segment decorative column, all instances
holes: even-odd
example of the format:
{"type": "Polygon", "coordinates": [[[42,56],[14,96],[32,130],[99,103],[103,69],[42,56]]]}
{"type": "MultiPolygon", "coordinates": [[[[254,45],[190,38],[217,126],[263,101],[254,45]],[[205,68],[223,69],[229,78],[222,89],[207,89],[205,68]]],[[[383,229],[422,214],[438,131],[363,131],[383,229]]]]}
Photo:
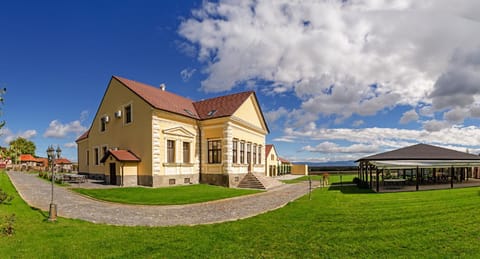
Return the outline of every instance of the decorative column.
{"type": "Polygon", "coordinates": [[[225,174],[229,174],[233,173],[233,137],[231,123],[227,122],[224,127],[223,135],[222,148],[222,163],[224,168],[223,173],[225,174]]]}

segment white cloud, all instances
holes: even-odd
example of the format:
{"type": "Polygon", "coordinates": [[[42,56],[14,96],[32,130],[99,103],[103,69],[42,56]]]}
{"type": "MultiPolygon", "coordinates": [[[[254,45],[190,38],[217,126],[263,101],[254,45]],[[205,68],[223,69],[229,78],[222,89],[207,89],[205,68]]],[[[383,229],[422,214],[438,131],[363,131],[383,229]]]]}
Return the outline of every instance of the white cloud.
{"type": "Polygon", "coordinates": [[[252,80],[261,80],[272,83],[262,86],[273,93],[293,92],[302,102],[296,114],[309,115],[296,123],[300,124],[315,121],[321,115],[338,117],[340,121],[354,114],[373,115],[380,111],[393,108],[400,104],[415,107],[420,103],[429,105],[433,103],[435,109],[451,109],[455,105],[468,108],[479,101],[479,81],[477,55],[480,51],[480,35],[478,31],[480,12],[480,2],[473,0],[449,1],[445,0],[429,1],[400,0],[382,1],[298,1],[280,0],[276,1],[260,0],[256,1],[230,0],[216,3],[204,2],[201,8],[192,11],[192,17],[183,21],[177,32],[187,40],[187,45],[195,44],[197,58],[205,64],[207,77],[201,84],[205,91],[223,91],[232,89],[235,85],[252,80]],[[459,87],[460,91],[450,97],[447,92],[452,91],[451,83],[459,87]]]}
{"type": "Polygon", "coordinates": [[[358,144],[354,144],[349,146],[341,146],[335,143],[326,141],[328,142],[323,142],[313,147],[309,145],[303,147],[303,150],[312,152],[327,153],[356,153],[354,154],[363,153],[372,153],[377,152],[379,151],[379,147],[374,145],[358,144]]]}
{"type": "Polygon", "coordinates": [[[286,116],[288,114],[288,110],[283,107],[279,107],[278,109],[269,111],[265,113],[265,117],[268,123],[274,123],[279,119],[286,116]]]}
{"type": "Polygon", "coordinates": [[[191,69],[185,68],[187,69],[183,69],[180,73],[181,76],[183,81],[186,82],[188,82],[192,76],[193,76],[196,71],[197,70],[193,68],[191,69]]]}
{"type": "Polygon", "coordinates": [[[357,120],[353,122],[352,125],[352,126],[357,127],[358,127],[364,124],[364,121],[362,120],[357,120]]]}
{"type": "Polygon", "coordinates": [[[328,141],[332,142],[345,141],[356,144],[364,144],[386,148],[398,148],[417,143],[428,143],[438,145],[449,146],[480,147],[480,127],[474,126],[451,126],[447,128],[440,127],[435,131],[429,131],[425,129],[419,130],[388,128],[379,128],[378,127],[357,129],[341,128],[328,129],[318,128],[311,124],[308,129],[306,128],[300,130],[296,130],[292,128],[286,128],[282,137],[297,142],[305,140],[311,143],[318,141],[328,141]]]}
{"type": "Polygon", "coordinates": [[[80,122],[83,122],[87,120],[89,116],[89,111],[87,110],[85,110],[81,112],[80,117],[80,122]]]}
{"type": "Polygon", "coordinates": [[[408,111],[403,114],[400,120],[400,124],[406,124],[412,121],[415,121],[419,119],[419,116],[415,110],[416,109],[413,109],[408,111]]]}
{"type": "Polygon", "coordinates": [[[32,130],[20,131],[16,133],[12,132],[11,130],[7,128],[3,128],[2,130],[1,128],[1,136],[3,139],[5,144],[7,144],[11,141],[14,140],[19,137],[27,139],[30,139],[36,136],[37,134],[36,130],[30,129],[32,130]]]}
{"type": "Polygon", "coordinates": [[[423,126],[426,131],[431,132],[438,132],[449,127],[450,127],[451,124],[445,121],[443,121],[432,119],[434,120],[431,120],[423,122],[423,126]]]}
{"type": "Polygon", "coordinates": [[[75,133],[73,134],[79,135],[86,131],[88,129],[87,128],[83,126],[79,120],[76,120],[66,124],[64,124],[57,120],[54,120],[50,122],[49,127],[48,127],[43,135],[44,137],[63,138],[67,137],[70,133],[75,133]]]}
{"type": "Polygon", "coordinates": [[[457,107],[453,109],[452,109],[447,112],[444,113],[444,119],[448,122],[454,124],[462,123],[466,117],[470,115],[468,110],[457,107]]]}
{"type": "Polygon", "coordinates": [[[70,143],[65,143],[64,146],[66,148],[76,148],[77,146],[78,145],[74,142],[68,142],[70,143]]]}

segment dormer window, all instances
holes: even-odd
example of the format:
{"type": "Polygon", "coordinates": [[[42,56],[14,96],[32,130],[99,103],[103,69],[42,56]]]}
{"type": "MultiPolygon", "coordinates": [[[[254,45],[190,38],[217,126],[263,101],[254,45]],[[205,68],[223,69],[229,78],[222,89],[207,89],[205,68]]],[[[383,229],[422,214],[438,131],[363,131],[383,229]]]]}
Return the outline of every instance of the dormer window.
{"type": "Polygon", "coordinates": [[[186,109],[184,109],[185,112],[191,116],[195,116],[194,115],[190,110],[186,109]]]}
{"type": "Polygon", "coordinates": [[[207,114],[210,118],[212,116],[218,111],[214,109],[214,110],[209,111],[207,114]]]}

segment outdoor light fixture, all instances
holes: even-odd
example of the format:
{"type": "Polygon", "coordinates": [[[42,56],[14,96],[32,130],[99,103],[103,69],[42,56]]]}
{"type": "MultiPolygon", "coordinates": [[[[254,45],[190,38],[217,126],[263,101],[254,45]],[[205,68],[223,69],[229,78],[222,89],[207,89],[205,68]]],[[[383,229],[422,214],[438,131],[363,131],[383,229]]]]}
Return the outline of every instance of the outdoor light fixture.
{"type": "Polygon", "coordinates": [[[46,153],[47,151],[48,160],[51,165],[52,178],[51,179],[51,202],[49,208],[49,216],[48,220],[51,221],[56,221],[57,215],[57,206],[54,202],[53,200],[54,194],[54,183],[55,177],[54,173],[55,157],[55,151],[58,159],[60,156],[62,151],[58,145],[56,151],[51,145],[47,148],[46,153]]]}

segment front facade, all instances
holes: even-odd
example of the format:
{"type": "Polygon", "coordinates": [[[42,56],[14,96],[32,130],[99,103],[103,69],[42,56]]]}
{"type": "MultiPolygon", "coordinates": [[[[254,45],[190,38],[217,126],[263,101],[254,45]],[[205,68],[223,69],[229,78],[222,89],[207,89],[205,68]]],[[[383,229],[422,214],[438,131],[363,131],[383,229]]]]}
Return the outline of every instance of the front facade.
{"type": "Polygon", "coordinates": [[[125,186],[143,185],[148,186],[162,186],[203,183],[235,187],[248,171],[264,173],[264,157],[265,139],[268,129],[254,92],[246,92],[214,98],[196,102],[169,92],[162,88],[158,88],[120,77],[112,77],[90,129],[77,140],[78,150],[79,172],[98,178],[103,178],[107,183],[125,186]]]}

